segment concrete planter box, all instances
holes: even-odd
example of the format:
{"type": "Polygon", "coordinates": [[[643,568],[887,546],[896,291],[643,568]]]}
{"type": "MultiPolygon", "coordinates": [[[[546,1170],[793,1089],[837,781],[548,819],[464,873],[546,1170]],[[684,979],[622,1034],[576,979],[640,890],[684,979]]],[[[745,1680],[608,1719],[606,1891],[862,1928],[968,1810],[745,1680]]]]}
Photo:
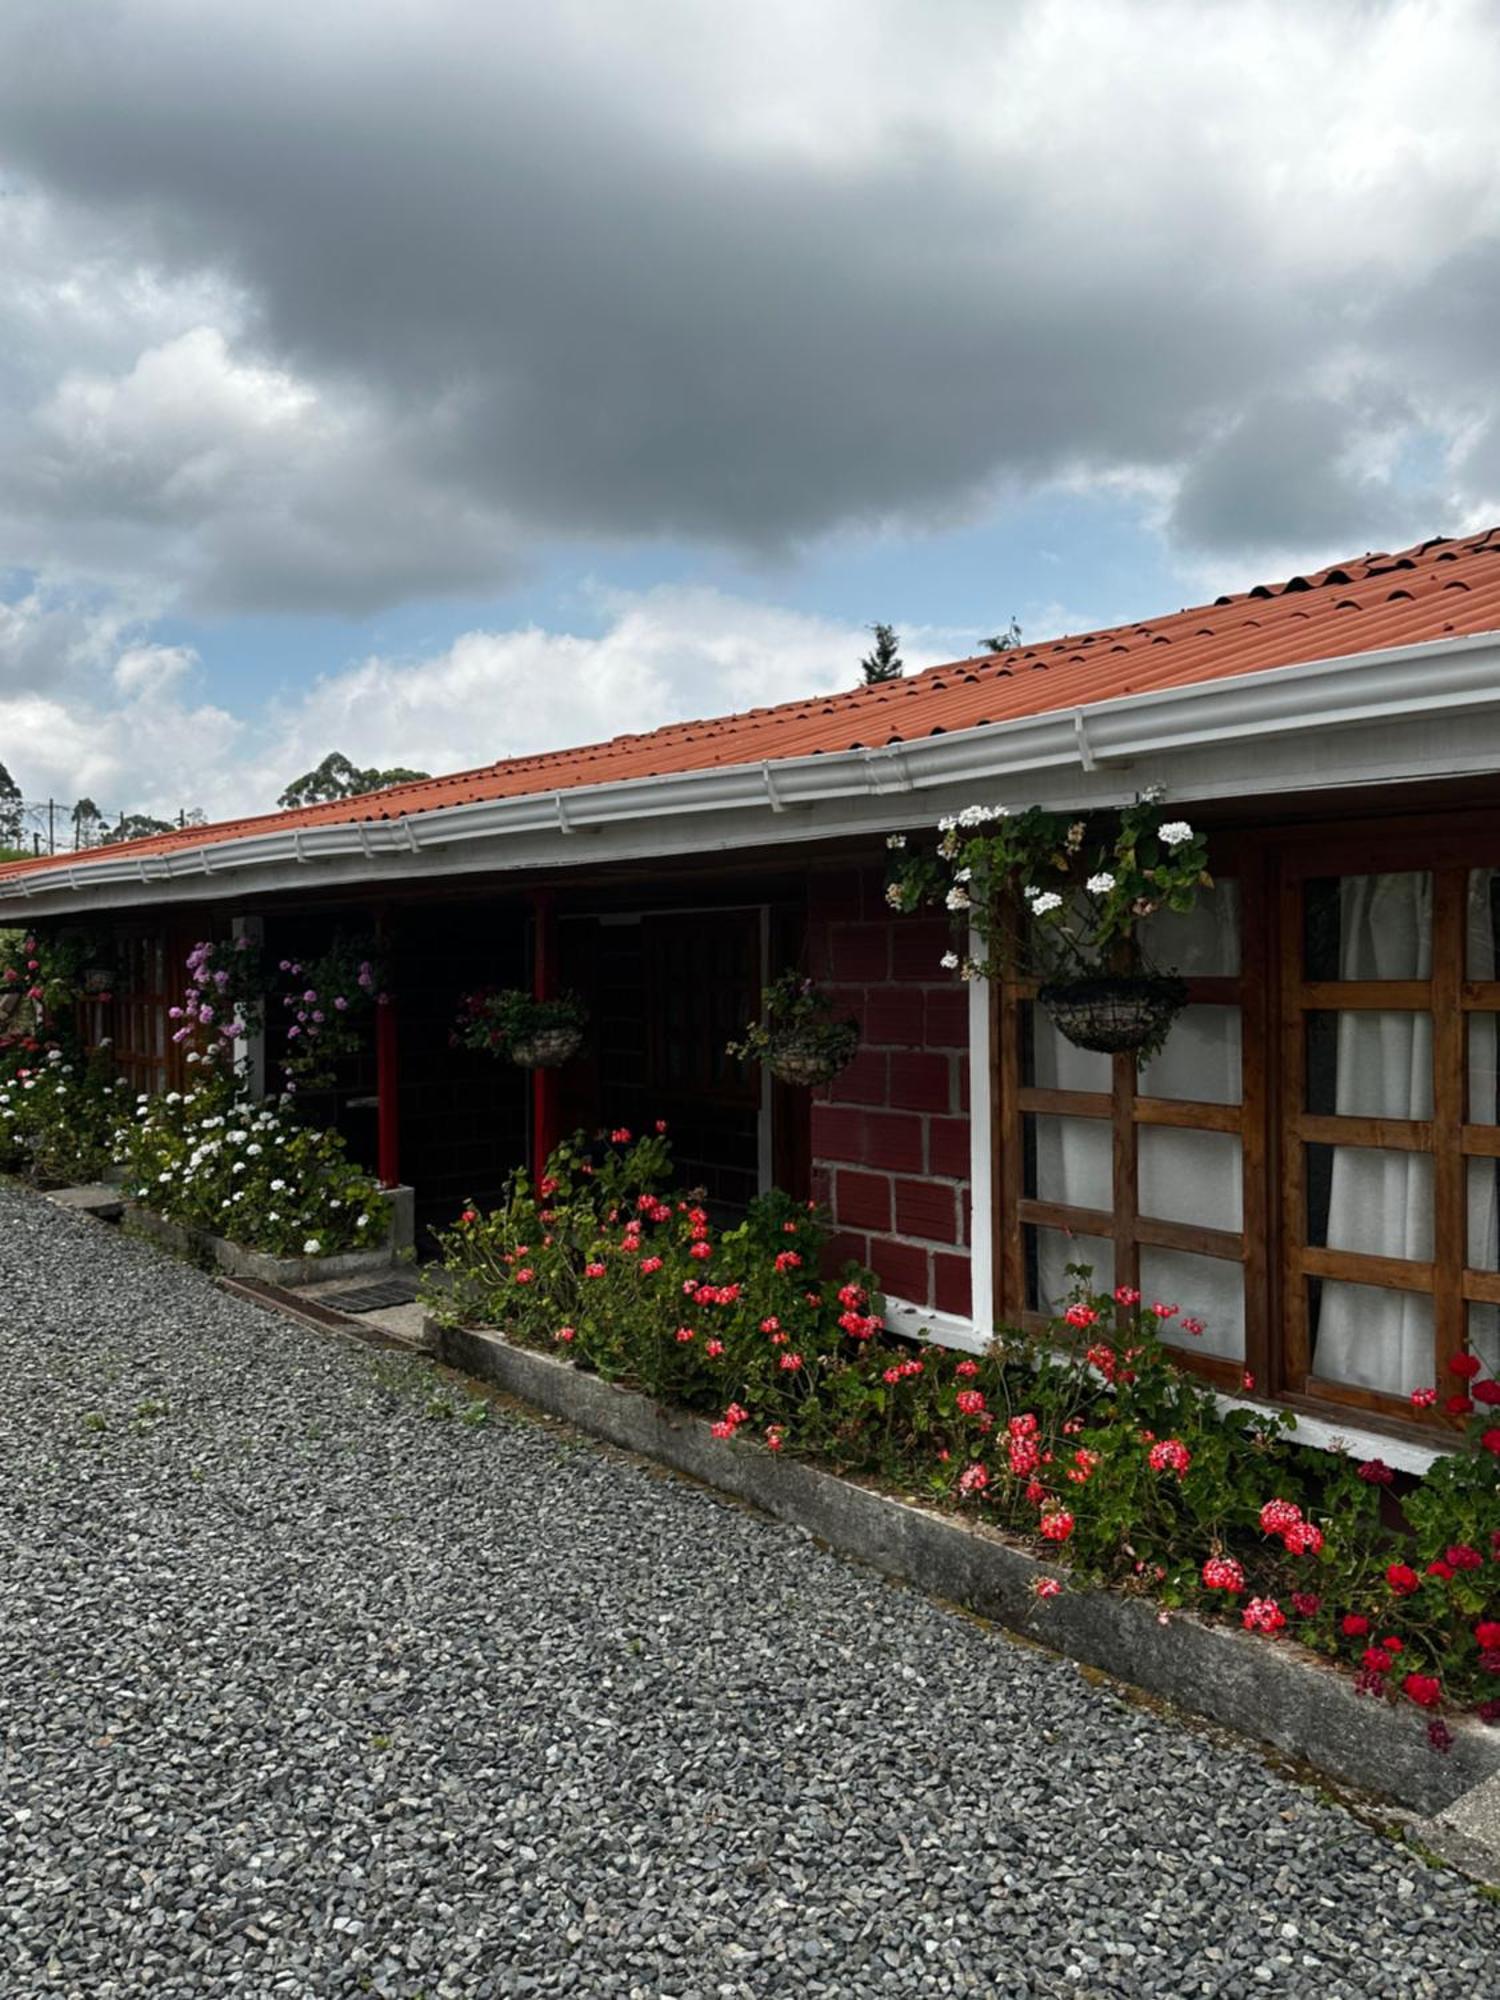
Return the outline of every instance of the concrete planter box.
{"type": "Polygon", "coordinates": [[[1500,1778],[1500,1731],[1467,1718],[1452,1720],[1453,1746],[1446,1756],[1431,1749],[1418,1711],[1357,1694],[1350,1677],[1293,1642],[1267,1640],[1176,1611],[1162,1624],[1156,1603],[1102,1590],[1065,1591],[1056,1598],[1037,1600],[1031,1587],[1043,1575],[1067,1580],[1067,1572],[1008,1542],[993,1530],[898,1499],[796,1460],[782,1460],[752,1441],[712,1439],[707,1419],[662,1406],[556,1358],[513,1346],[491,1329],[434,1329],[441,1359],[609,1442],[663,1462],[936,1597],[949,1599],[1068,1656],[1277,1749],[1340,1780],[1425,1815],[1436,1815],[1487,1780],[1500,1778]]]}
{"type": "Polygon", "coordinates": [[[128,1203],[125,1215],[125,1229],[154,1241],[189,1260],[215,1268],[230,1276],[291,1289],[331,1279],[375,1275],[389,1269],[414,1243],[414,1189],[404,1186],[383,1191],[391,1214],[385,1241],[365,1250],[346,1251],[318,1257],[287,1257],[250,1249],[210,1232],[169,1220],[135,1202],[128,1203]]]}

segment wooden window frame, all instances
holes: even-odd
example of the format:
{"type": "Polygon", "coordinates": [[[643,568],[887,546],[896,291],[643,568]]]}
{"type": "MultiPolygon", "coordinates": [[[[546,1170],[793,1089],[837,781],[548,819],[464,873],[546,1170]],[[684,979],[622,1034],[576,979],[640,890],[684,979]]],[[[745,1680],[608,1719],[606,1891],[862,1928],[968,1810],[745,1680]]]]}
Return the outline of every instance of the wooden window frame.
{"type": "Polygon", "coordinates": [[[1036,995],[1033,982],[998,980],[991,987],[995,1103],[993,1195],[997,1318],[1036,1331],[1050,1322],[1026,1305],[1025,1227],[1030,1223],[1107,1237],[1114,1247],[1115,1284],[1139,1284],[1139,1251],[1145,1244],[1235,1258],[1244,1268],[1244,1363],[1181,1349],[1185,1364],[1219,1386],[1254,1393],[1312,1414],[1425,1437],[1452,1424],[1442,1411],[1414,1413],[1407,1398],[1316,1377],[1310,1367],[1306,1280],[1313,1275],[1429,1292],[1434,1302],[1434,1379],[1442,1392],[1454,1385],[1447,1366],[1467,1345],[1470,1304],[1500,1304],[1500,1274],[1468,1265],[1467,1164],[1471,1158],[1500,1158],[1500,1126],[1471,1123],[1467,1105],[1469,1015],[1500,1012],[1500,981],[1467,978],[1466,919],[1469,871],[1500,866],[1500,813],[1467,809],[1390,819],[1289,825],[1238,831],[1215,840],[1212,866],[1241,886],[1241,952],[1238,978],[1190,978],[1189,1002],[1237,1003],[1241,1011],[1242,1085],[1239,1106],[1141,1097],[1132,1055],[1114,1056],[1109,1091],[1081,1092],[1027,1086],[1022,1080],[1022,1007],[1036,995]],[[1315,981],[1304,978],[1302,892],[1311,878],[1429,871],[1433,877],[1432,979],[1384,982],[1315,981]],[[1307,1246],[1305,1148],[1310,1143],[1365,1145],[1427,1152],[1434,1162],[1434,1245],[1430,1262],[1307,1246]],[[1360,1007],[1431,1013],[1433,1028],[1433,1117],[1399,1120],[1310,1113],[1305,1109],[1305,1015],[1360,1007]],[[1160,1221],[1137,1213],[1138,1134],[1148,1124],[1238,1133],[1241,1145],[1242,1226],[1238,1232],[1160,1221]],[[1024,1193],[1024,1117],[1037,1112],[1105,1120],[1111,1125],[1113,1208],[1107,1212],[1040,1201],[1024,1193]]]}
{"type": "Polygon", "coordinates": [[[1139,1287],[1141,1248],[1164,1248],[1236,1263],[1243,1272],[1246,1348],[1244,1362],[1183,1350],[1192,1367],[1220,1386],[1242,1390],[1247,1370],[1257,1383],[1266,1377],[1268,1356],[1264,1350],[1270,1255],[1265,1160],[1267,1124],[1265,982],[1253,976],[1265,926],[1264,874],[1258,858],[1237,843],[1223,842],[1214,850],[1214,871],[1238,882],[1241,907],[1240,971],[1188,978],[1189,1004],[1233,1005],[1241,1010],[1242,1088],[1238,1104],[1141,1095],[1135,1056],[1125,1052],[1111,1057],[1111,1088],[1097,1093],[1031,1085],[1023,1082],[1023,1007],[1035,999],[1036,981],[1006,979],[993,983],[998,1069],[995,1193],[999,1315],[1034,1332],[1051,1323],[1026,1300],[1025,1229],[1031,1225],[1108,1238],[1113,1246],[1114,1284],[1139,1287]],[[1138,1197],[1139,1131],[1142,1125],[1233,1134],[1241,1141],[1242,1214],[1239,1229],[1224,1229],[1141,1215],[1138,1197]],[[1024,1119],[1038,1113],[1105,1121],[1111,1127],[1111,1209],[1093,1210],[1026,1195],[1024,1119]]]}

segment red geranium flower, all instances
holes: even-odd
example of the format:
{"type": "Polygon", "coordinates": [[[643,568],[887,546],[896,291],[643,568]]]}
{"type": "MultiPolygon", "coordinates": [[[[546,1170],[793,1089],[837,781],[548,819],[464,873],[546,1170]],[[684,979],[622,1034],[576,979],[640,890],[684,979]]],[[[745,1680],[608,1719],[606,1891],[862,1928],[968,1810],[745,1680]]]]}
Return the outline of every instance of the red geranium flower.
{"type": "Polygon", "coordinates": [[[1386,1579],[1392,1592],[1399,1596],[1408,1596],[1416,1592],[1420,1586],[1420,1579],[1415,1571],[1405,1564],[1393,1563],[1386,1569],[1386,1579]]]}
{"type": "Polygon", "coordinates": [[[1480,1569],[1483,1565],[1483,1558],[1480,1552],[1467,1544],[1449,1545],[1445,1552],[1445,1559],[1454,1569],[1471,1570],[1480,1569]]]}
{"type": "Polygon", "coordinates": [[[1474,1636],[1481,1650],[1485,1652],[1500,1649],[1500,1621],[1486,1620],[1479,1623],[1474,1629],[1474,1636]]]}
{"type": "Polygon", "coordinates": [[[1490,1406],[1500,1405],[1500,1383],[1492,1379],[1474,1382],[1471,1393],[1475,1402],[1490,1406]]]}
{"type": "Polygon", "coordinates": [[[1242,1611],[1242,1623],[1246,1629],[1258,1631],[1269,1636],[1273,1635],[1285,1625],[1286,1619],[1275,1599],[1252,1598],[1242,1611]]]}
{"type": "Polygon", "coordinates": [[[1362,1664],[1367,1671],[1373,1674],[1382,1675],[1390,1671],[1392,1663],[1390,1656],[1379,1648],[1369,1648],[1362,1654],[1362,1664]]]}
{"type": "Polygon", "coordinates": [[[1480,1441],[1483,1447],[1495,1455],[1500,1456],[1500,1427],[1486,1431],[1482,1435],[1480,1441]]]}
{"type": "Polygon", "coordinates": [[[1457,1356],[1449,1363],[1449,1371],[1465,1379],[1472,1379],[1482,1373],[1482,1364],[1479,1358],[1471,1354],[1465,1353],[1457,1356]]]}
{"type": "Polygon", "coordinates": [[[1417,1673],[1411,1673],[1405,1676],[1402,1684],[1404,1692],[1413,1703],[1424,1708],[1436,1707],[1442,1699],[1442,1689],[1440,1681],[1434,1677],[1417,1673]]]}
{"type": "Polygon", "coordinates": [[[1346,1614],[1341,1622],[1341,1630],[1345,1636],[1353,1638],[1366,1636],[1370,1628],[1368,1618],[1355,1614],[1346,1614]]]}

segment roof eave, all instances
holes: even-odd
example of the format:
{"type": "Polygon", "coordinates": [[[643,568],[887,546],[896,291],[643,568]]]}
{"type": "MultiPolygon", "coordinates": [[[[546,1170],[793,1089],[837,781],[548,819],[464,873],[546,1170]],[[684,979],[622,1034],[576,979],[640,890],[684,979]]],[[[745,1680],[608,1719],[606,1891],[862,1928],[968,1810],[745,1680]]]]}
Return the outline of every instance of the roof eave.
{"type": "MultiPolygon", "coordinates": [[[[1500,720],[1500,634],[1483,634],[1271,669],[869,748],[753,764],[734,764],[437,808],[411,816],[287,827],[150,855],[123,853],[0,879],[0,922],[71,910],[215,899],[309,885],[325,874],[342,885],[484,869],[567,867],[596,857],[596,834],[617,850],[638,830],[634,853],[688,852],[707,845],[780,845],[850,831],[901,828],[929,816],[942,793],[1026,781],[1029,803],[1043,775],[1072,773],[1064,799],[1049,781],[1047,803],[1131,796],[1148,762],[1184,797],[1183,761],[1254,742],[1256,767],[1194,783],[1191,796],[1260,795],[1283,785],[1270,750],[1278,740],[1300,746],[1384,729],[1381,746],[1358,764],[1360,783],[1433,775],[1431,730],[1448,718],[1500,720]]],[[[1438,752],[1437,764],[1473,771],[1500,769],[1500,737],[1464,727],[1462,741],[1438,752]]],[[[1320,770],[1323,782],[1340,782],[1336,760],[1320,770]]]]}

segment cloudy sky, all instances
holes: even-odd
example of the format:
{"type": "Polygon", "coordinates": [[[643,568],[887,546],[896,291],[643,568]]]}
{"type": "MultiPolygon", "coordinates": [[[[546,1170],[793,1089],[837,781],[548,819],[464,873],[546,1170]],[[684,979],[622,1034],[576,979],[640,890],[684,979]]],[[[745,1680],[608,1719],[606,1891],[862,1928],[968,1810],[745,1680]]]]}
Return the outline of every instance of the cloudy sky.
{"type": "Polygon", "coordinates": [[[0,21],[0,755],[30,796],[91,794],[105,810],[256,809],[326,750],[438,769],[853,681],[868,622],[897,623],[910,665],[963,653],[1014,613],[1030,638],[1162,610],[1316,561],[1500,520],[1500,39],[1495,6],[1472,0],[1213,6],[1153,0],[765,0],[735,10],[691,0],[255,0],[7,0],[0,21]]]}

